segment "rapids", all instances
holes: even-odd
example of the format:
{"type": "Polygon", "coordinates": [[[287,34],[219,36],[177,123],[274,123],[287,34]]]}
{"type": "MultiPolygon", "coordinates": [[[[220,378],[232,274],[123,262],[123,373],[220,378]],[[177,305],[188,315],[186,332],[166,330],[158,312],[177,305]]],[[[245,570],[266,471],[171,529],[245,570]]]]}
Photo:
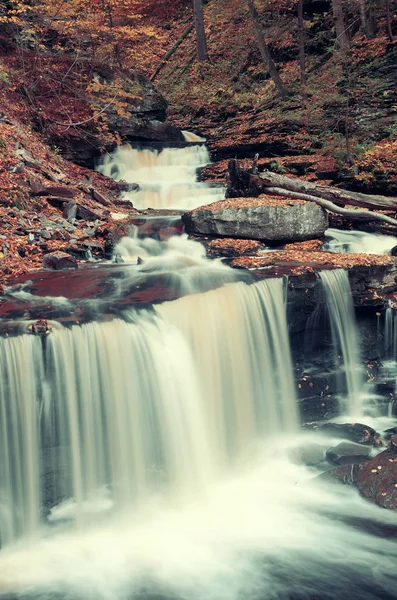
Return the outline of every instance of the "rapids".
{"type": "Polygon", "coordinates": [[[190,209],[223,199],[225,190],[220,186],[205,184],[197,181],[197,171],[209,163],[210,159],[208,151],[204,144],[176,148],[163,148],[159,150],[134,148],[129,145],[119,146],[113,153],[105,155],[98,169],[104,175],[113,177],[117,181],[123,180],[130,184],[137,184],[138,187],[131,185],[131,191],[124,192],[123,197],[131,202],[135,208],[142,209],[150,208],[161,209],[190,209]]]}

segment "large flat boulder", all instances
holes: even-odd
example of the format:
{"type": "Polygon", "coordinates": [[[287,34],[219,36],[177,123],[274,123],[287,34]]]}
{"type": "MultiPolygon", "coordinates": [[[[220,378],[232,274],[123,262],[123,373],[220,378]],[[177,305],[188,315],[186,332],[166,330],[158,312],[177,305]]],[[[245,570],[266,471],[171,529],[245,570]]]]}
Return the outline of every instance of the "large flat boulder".
{"type": "Polygon", "coordinates": [[[328,215],[323,209],[314,203],[280,197],[262,195],[257,198],[234,198],[221,201],[198,208],[183,215],[186,231],[192,233],[250,239],[276,241],[298,241],[321,237],[328,226],[328,215]]]}

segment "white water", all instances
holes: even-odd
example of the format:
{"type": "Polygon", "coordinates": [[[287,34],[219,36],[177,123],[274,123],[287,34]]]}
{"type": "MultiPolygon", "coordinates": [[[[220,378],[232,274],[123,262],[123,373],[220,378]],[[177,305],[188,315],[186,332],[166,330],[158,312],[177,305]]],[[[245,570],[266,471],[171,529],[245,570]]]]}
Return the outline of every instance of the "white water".
{"type": "Polygon", "coordinates": [[[273,280],[248,287],[242,283],[160,305],[155,312],[125,313],[126,322],[117,319],[111,322],[95,323],[54,332],[46,339],[45,376],[39,339],[27,335],[1,342],[3,361],[3,381],[7,382],[6,392],[18,408],[7,410],[5,396],[0,406],[3,428],[11,434],[2,437],[1,471],[7,474],[2,487],[5,499],[0,505],[2,542],[31,533],[38,525],[41,487],[39,472],[40,439],[45,448],[60,448],[45,468],[50,471],[54,497],[74,499],[78,521],[85,522],[85,509],[100,490],[107,489],[118,510],[146,500],[154,491],[181,498],[202,491],[233,464],[244,457],[264,435],[272,436],[297,429],[297,415],[288,340],[282,280],[273,280]],[[24,483],[17,487],[10,481],[16,469],[24,483]],[[68,470],[60,480],[55,473],[66,465],[68,470]],[[25,373],[23,385],[19,378],[20,372],[25,373]]]}
{"type": "Polygon", "coordinates": [[[152,501],[134,511],[80,530],[60,530],[56,535],[43,537],[3,550],[0,556],[0,589],[5,593],[20,593],[23,598],[47,598],[60,597],[109,600],[148,596],[209,600],[236,600],[247,597],[267,600],[304,599],[337,600],[344,597],[354,600],[390,600],[395,597],[397,548],[394,542],[347,525],[345,520],[395,524],[395,515],[366,502],[349,487],[316,485],[310,472],[286,462],[280,450],[275,454],[264,452],[235,472],[229,479],[218,481],[204,494],[199,494],[184,503],[152,501]]]}
{"type": "Polygon", "coordinates": [[[379,254],[390,254],[391,249],[397,245],[397,237],[358,231],[346,231],[331,228],[325,231],[325,236],[330,239],[327,243],[324,249],[333,252],[379,254]]]}
{"type": "Polygon", "coordinates": [[[396,308],[389,306],[386,310],[385,314],[384,337],[384,341],[385,351],[386,357],[391,359],[396,362],[397,358],[397,329],[396,308]]]}
{"type": "Polygon", "coordinates": [[[12,539],[21,534],[31,534],[37,529],[39,522],[40,497],[39,484],[39,461],[38,418],[39,405],[36,400],[36,382],[43,378],[43,363],[41,357],[41,344],[38,338],[26,335],[12,339],[2,339],[0,343],[0,509],[0,541],[12,539]]]}
{"type": "Polygon", "coordinates": [[[192,132],[184,130],[182,130],[182,133],[184,137],[185,141],[193,143],[201,142],[205,142],[206,138],[197,135],[192,132]]]}
{"type": "Polygon", "coordinates": [[[325,296],[329,313],[333,340],[336,354],[341,353],[347,386],[346,409],[348,414],[356,418],[363,417],[363,388],[364,380],[360,368],[360,347],[349,280],[346,270],[337,270],[324,270],[319,273],[325,292],[325,296]]]}
{"type": "Polygon", "coordinates": [[[161,150],[139,149],[126,145],[118,147],[113,153],[104,155],[103,163],[97,168],[101,173],[118,181],[123,180],[131,184],[135,183],[139,185],[138,191],[124,192],[123,197],[131,201],[134,207],[140,209],[152,208],[159,209],[190,209],[222,199],[224,195],[224,189],[197,181],[197,170],[208,164],[211,160],[207,149],[203,144],[189,146],[182,148],[165,148],[161,150]]]}

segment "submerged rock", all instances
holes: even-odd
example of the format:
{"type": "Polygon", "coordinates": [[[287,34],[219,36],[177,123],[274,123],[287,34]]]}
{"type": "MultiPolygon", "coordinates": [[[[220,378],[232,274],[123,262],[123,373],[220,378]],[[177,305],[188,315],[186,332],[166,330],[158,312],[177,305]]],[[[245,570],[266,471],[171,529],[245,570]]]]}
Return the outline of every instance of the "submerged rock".
{"type": "Polygon", "coordinates": [[[325,452],[324,448],[320,444],[312,443],[306,443],[306,444],[293,448],[289,451],[288,455],[291,461],[296,464],[305,464],[309,466],[317,466],[321,464],[324,460],[325,452]]]}
{"type": "Polygon", "coordinates": [[[306,423],[304,427],[305,429],[309,429],[315,432],[343,439],[349,440],[357,444],[374,445],[378,445],[380,442],[380,436],[374,429],[364,424],[358,423],[326,423],[322,424],[316,423],[306,423]]]}
{"type": "Polygon", "coordinates": [[[326,212],[315,203],[291,200],[281,197],[277,198],[263,195],[257,198],[237,198],[229,199],[201,207],[183,215],[183,219],[187,232],[209,235],[215,235],[251,239],[277,241],[298,241],[321,237],[328,226],[328,217],[326,212]]]}
{"type": "Polygon", "coordinates": [[[351,442],[340,442],[337,446],[329,448],[326,452],[326,457],[329,462],[334,464],[341,465],[356,463],[359,463],[367,459],[371,452],[371,447],[351,442]]]}

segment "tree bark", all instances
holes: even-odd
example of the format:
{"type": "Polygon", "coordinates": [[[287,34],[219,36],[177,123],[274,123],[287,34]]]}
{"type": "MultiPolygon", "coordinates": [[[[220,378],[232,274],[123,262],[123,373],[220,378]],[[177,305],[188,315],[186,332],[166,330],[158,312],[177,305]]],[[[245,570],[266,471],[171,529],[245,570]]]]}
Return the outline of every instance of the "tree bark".
{"type": "Polygon", "coordinates": [[[355,192],[328,186],[322,186],[300,180],[293,179],[273,173],[268,170],[260,174],[260,178],[265,187],[281,187],[291,191],[305,193],[328,200],[342,206],[346,204],[368,209],[391,210],[397,210],[397,198],[388,197],[379,195],[372,195],[355,192]]]}
{"type": "Polygon", "coordinates": [[[383,210],[397,211],[397,198],[375,195],[365,194],[328,186],[322,186],[297,179],[293,179],[270,171],[264,171],[258,175],[254,175],[239,168],[237,161],[233,159],[229,163],[229,183],[227,193],[227,197],[250,196],[257,196],[262,193],[267,193],[267,188],[272,187],[281,188],[288,191],[310,195],[327,200],[341,206],[347,204],[363,208],[383,210]]]}
{"type": "Polygon", "coordinates": [[[335,26],[336,35],[336,39],[335,46],[340,50],[343,55],[347,54],[349,46],[349,41],[346,32],[345,20],[344,17],[342,0],[332,0],[333,15],[335,26]]]}
{"type": "Polygon", "coordinates": [[[325,209],[353,220],[367,221],[377,221],[384,222],[397,228],[397,220],[389,216],[371,211],[365,210],[347,209],[337,205],[330,201],[307,194],[303,193],[292,192],[281,188],[270,187],[266,190],[271,194],[278,195],[295,199],[300,199],[313,202],[325,209]]]}
{"type": "Polygon", "coordinates": [[[259,18],[258,13],[253,0],[247,0],[247,2],[251,17],[254,26],[257,42],[265,67],[273,81],[280,96],[285,97],[289,95],[287,90],[284,86],[275,64],[271,56],[267,45],[265,41],[264,33],[259,18]]]}
{"type": "Polygon", "coordinates": [[[390,8],[390,0],[385,0],[386,16],[386,23],[387,33],[389,38],[392,43],[394,39],[394,38],[392,30],[391,13],[390,8]]]}
{"type": "Polygon", "coordinates": [[[307,83],[305,64],[305,53],[304,30],[303,7],[303,0],[298,0],[298,38],[299,54],[300,76],[301,85],[305,87],[307,83]]]}
{"type": "Polygon", "coordinates": [[[360,15],[362,27],[365,35],[368,39],[374,39],[376,36],[376,21],[375,8],[372,0],[360,0],[360,15]]]}
{"type": "Polygon", "coordinates": [[[193,0],[194,10],[195,25],[197,42],[197,55],[199,61],[204,61],[208,60],[208,53],[206,37],[204,23],[203,4],[202,0],[193,0]]]}
{"type": "Polygon", "coordinates": [[[157,76],[166,64],[171,57],[176,51],[183,42],[194,29],[194,23],[191,23],[184,31],[180,37],[179,37],[175,43],[167,53],[153,74],[151,75],[150,80],[153,81],[157,76]]]}

